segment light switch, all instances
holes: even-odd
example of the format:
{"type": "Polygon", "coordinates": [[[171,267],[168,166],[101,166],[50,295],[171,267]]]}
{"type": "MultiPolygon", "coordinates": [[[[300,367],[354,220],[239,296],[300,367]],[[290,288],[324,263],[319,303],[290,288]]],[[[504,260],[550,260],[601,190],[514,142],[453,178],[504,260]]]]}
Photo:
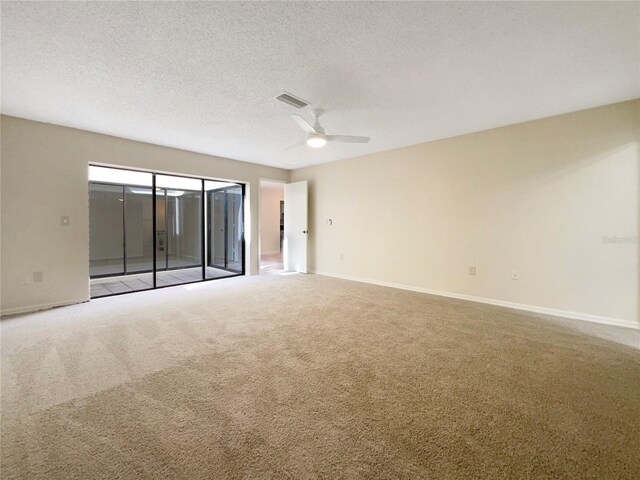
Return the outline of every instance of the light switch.
{"type": "Polygon", "coordinates": [[[70,223],[70,217],[68,216],[62,216],[61,219],[61,225],[64,226],[68,226],[70,223]]]}
{"type": "Polygon", "coordinates": [[[475,266],[469,266],[469,275],[471,276],[475,276],[477,272],[477,270],[475,266]]]}
{"type": "Polygon", "coordinates": [[[42,282],[43,280],[43,272],[41,271],[35,271],[32,276],[33,278],[33,282],[42,282]]]}

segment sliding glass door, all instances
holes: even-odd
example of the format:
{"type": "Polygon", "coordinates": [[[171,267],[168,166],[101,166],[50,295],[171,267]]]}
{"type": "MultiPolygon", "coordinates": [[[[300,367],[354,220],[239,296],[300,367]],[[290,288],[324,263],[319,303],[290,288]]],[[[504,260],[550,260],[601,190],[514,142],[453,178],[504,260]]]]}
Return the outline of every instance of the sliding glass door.
{"type": "Polygon", "coordinates": [[[232,276],[244,273],[244,185],[186,177],[91,166],[89,187],[90,195],[90,261],[91,295],[95,297],[232,276]]]}
{"type": "Polygon", "coordinates": [[[193,281],[202,280],[202,247],[203,243],[202,232],[202,180],[190,178],[161,175],[156,175],[156,212],[158,212],[156,223],[157,250],[156,263],[157,271],[166,271],[167,273],[157,278],[158,286],[173,285],[193,281]]]}
{"type": "Polygon", "coordinates": [[[243,273],[244,269],[244,217],[243,189],[242,185],[205,181],[207,217],[207,265],[206,274],[207,278],[215,278],[225,272],[243,273]]]}
{"type": "Polygon", "coordinates": [[[97,183],[91,183],[89,191],[90,229],[90,250],[91,254],[90,269],[90,275],[93,277],[124,274],[124,256],[123,243],[124,227],[123,186],[97,183]]]}
{"type": "Polygon", "coordinates": [[[124,187],[124,220],[125,229],[124,252],[126,260],[126,273],[153,272],[153,243],[152,224],[153,218],[152,189],[140,187],[124,187]]]}
{"type": "Polygon", "coordinates": [[[227,200],[227,231],[226,268],[232,271],[239,272],[243,271],[244,267],[244,248],[243,241],[244,237],[243,228],[244,223],[243,216],[243,209],[244,211],[242,189],[240,186],[228,187],[226,192],[227,200]]]}

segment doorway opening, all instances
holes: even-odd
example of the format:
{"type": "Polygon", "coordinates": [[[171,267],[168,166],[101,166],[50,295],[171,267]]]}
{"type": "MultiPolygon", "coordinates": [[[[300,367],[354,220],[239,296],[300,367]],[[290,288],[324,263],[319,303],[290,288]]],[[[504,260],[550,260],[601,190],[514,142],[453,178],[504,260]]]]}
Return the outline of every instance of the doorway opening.
{"type": "Polygon", "coordinates": [[[260,180],[260,274],[269,274],[278,273],[284,270],[283,256],[284,238],[284,183],[275,181],[265,180],[260,180]]]}
{"type": "Polygon", "coordinates": [[[244,185],[235,183],[182,176],[160,174],[108,167],[89,166],[90,288],[92,298],[240,275],[244,274],[244,185]]]}

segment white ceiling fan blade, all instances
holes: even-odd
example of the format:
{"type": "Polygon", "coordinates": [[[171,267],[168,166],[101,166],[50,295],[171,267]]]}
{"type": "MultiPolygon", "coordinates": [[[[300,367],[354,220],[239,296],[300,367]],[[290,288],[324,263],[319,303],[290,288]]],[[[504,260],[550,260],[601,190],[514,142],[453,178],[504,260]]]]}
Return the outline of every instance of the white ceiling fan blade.
{"type": "Polygon", "coordinates": [[[285,151],[296,148],[305,144],[306,144],[306,139],[301,141],[300,141],[290,145],[284,148],[283,151],[285,151]]]}
{"type": "Polygon", "coordinates": [[[367,143],[370,141],[370,137],[358,136],[354,136],[332,135],[326,135],[327,141],[339,142],[352,143],[367,143]]]}
{"type": "Polygon", "coordinates": [[[310,133],[317,133],[317,132],[305,119],[298,115],[292,114],[290,116],[294,122],[298,124],[305,132],[310,133]]]}

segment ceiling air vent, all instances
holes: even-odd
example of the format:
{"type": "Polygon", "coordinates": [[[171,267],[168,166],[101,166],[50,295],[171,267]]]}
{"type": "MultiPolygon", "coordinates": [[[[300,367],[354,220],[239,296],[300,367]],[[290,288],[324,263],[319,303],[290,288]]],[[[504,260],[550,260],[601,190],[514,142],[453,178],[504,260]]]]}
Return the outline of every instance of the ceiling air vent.
{"type": "Polygon", "coordinates": [[[275,98],[282,102],[292,106],[299,109],[306,107],[309,103],[294,96],[285,92],[282,94],[275,98]]]}

